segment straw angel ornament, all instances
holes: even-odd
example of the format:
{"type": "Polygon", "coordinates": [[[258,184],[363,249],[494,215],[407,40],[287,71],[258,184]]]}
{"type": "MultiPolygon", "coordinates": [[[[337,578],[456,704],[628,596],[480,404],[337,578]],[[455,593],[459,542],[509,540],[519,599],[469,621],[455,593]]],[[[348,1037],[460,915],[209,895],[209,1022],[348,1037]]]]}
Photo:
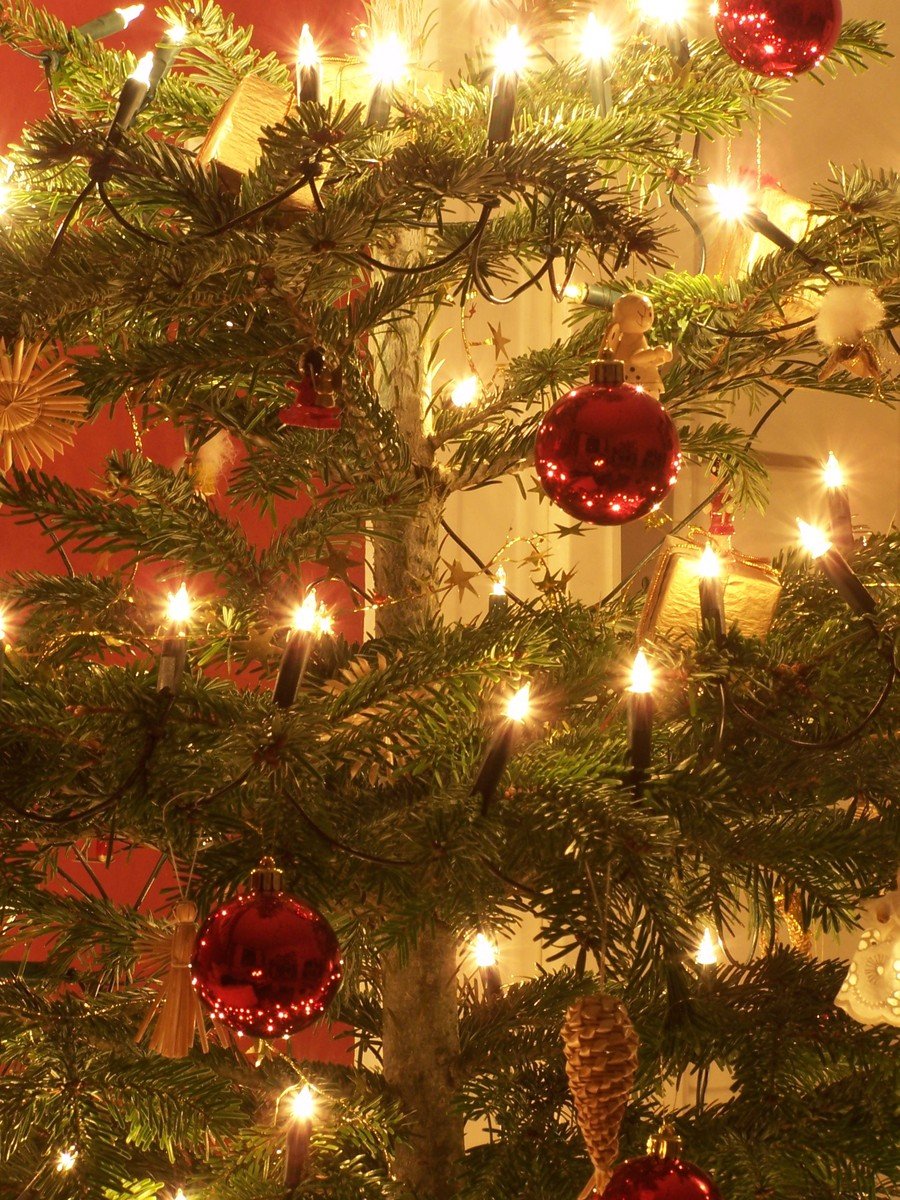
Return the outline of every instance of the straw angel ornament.
{"type": "Polygon", "coordinates": [[[170,931],[163,933],[148,947],[153,965],[164,970],[157,997],[136,1035],[135,1041],[141,1041],[153,1023],[153,1030],[148,1043],[150,1048],[165,1057],[180,1058],[189,1054],[197,1035],[204,1053],[209,1049],[200,1002],[192,983],[190,964],[197,933],[197,908],[191,900],[177,901],[172,913],[170,931]]]}

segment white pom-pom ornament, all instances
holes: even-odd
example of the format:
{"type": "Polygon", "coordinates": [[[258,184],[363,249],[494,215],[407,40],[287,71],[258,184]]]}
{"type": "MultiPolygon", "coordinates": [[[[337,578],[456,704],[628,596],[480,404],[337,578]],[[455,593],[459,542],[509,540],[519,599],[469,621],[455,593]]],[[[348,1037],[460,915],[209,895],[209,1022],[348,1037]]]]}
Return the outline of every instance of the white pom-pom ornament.
{"type": "Polygon", "coordinates": [[[828,348],[839,346],[855,346],[869,333],[882,324],[886,316],[884,304],[869,287],[858,285],[833,285],[823,294],[816,319],[816,333],[819,340],[828,348]]]}

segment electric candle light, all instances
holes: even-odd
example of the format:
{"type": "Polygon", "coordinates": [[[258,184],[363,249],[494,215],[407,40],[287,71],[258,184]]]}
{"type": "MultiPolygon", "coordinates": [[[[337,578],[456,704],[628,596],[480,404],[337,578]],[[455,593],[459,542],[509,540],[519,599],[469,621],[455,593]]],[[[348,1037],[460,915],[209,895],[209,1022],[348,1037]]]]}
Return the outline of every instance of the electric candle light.
{"type": "Polygon", "coordinates": [[[96,41],[126,29],[144,10],[144,4],[136,4],[121,8],[117,8],[77,27],[77,32],[84,36],[96,41]]]}
{"type": "Polygon", "coordinates": [[[842,599],[856,612],[861,615],[871,614],[876,608],[875,600],[849,565],[844,557],[833,545],[825,533],[802,520],[798,519],[801,541],[804,548],[820,565],[842,599]]]}
{"type": "Polygon", "coordinates": [[[320,609],[314,590],[310,590],[302,602],[295,610],[292,622],[292,629],[288,637],[280,665],[273,695],[273,702],[281,708],[289,708],[295,701],[315,638],[318,634],[328,634],[331,630],[331,619],[320,609]]]}
{"type": "Polygon", "coordinates": [[[166,30],[164,41],[157,46],[153,54],[152,67],[149,76],[149,87],[144,103],[152,99],[160,82],[168,73],[171,68],[187,37],[188,32],[185,26],[179,23],[175,23],[166,30]]]}
{"type": "Polygon", "coordinates": [[[789,251],[797,249],[797,242],[765,216],[745,187],[730,184],[723,186],[710,183],[707,188],[720,219],[727,222],[738,222],[764,237],[782,250],[789,251]]]}
{"type": "Polygon", "coordinates": [[[191,614],[191,605],[185,584],[183,582],[177,592],[170,594],[167,609],[168,628],[161,649],[157,681],[157,691],[167,691],[175,693],[178,689],[185,668],[187,647],[187,627],[191,614]]]}
{"type": "Polygon", "coordinates": [[[845,486],[843,472],[833,452],[829,452],[829,456],[823,468],[823,480],[825,484],[829,513],[830,537],[844,555],[854,552],[855,544],[848,490],[845,486]]]}
{"type": "Polygon", "coordinates": [[[174,1197],[174,1200],[188,1200],[182,1188],[179,1187],[174,1197]]]}
{"type": "Polygon", "coordinates": [[[73,1170],[78,1156],[76,1150],[63,1150],[57,1155],[56,1164],[56,1171],[60,1173],[67,1173],[73,1170]]]}
{"type": "Polygon", "coordinates": [[[607,63],[613,52],[613,39],[610,31],[599,23],[595,14],[589,13],[582,36],[581,53],[587,63],[588,82],[591,100],[602,116],[606,116],[611,106],[611,93],[607,69],[607,63]]]}
{"type": "Polygon", "coordinates": [[[719,956],[717,948],[709,927],[705,927],[703,935],[694,956],[694,960],[697,965],[705,968],[717,966],[719,956]]]}
{"type": "Polygon", "coordinates": [[[711,544],[707,543],[697,565],[699,580],[699,590],[701,625],[704,631],[717,643],[721,642],[724,636],[725,626],[724,598],[724,582],[721,577],[722,573],[722,563],[711,544]]]}
{"type": "Polygon", "coordinates": [[[472,957],[478,970],[484,996],[487,1002],[491,1003],[502,997],[502,983],[497,962],[498,958],[496,946],[482,933],[478,933],[472,946],[472,957]]]}
{"type": "Polygon", "coordinates": [[[320,58],[308,24],[303,24],[299,40],[296,64],[296,86],[298,102],[318,102],[320,98],[320,58]]]}
{"type": "Polygon", "coordinates": [[[637,652],[633,664],[628,692],[628,731],[629,753],[634,781],[639,784],[651,761],[652,733],[654,706],[652,694],[653,676],[650,664],[642,647],[637,652]]]}
{"type": "Polygon", "coordinates": [[[564,296],[568,299],[592,307],[611,309],[616,300],[620,298],[623,293],[620,287],[614,287],[604,284],[569,283],[564,287],[564,296]]]}
{"type": "Polygon", "coordinates": [[[690,52],[687,40],[684,35],[682,25],[688,13],[688,5],[686,0],[639,0],[638,9],[640,17],[647,22],[666,28],[668,48],[680,66],[687,66],[690,61],[690,52]]]}
{"type": "Polygon", "coordinates": [[[507,575],[502,565],[497,568],[492,586],[491,594],[489,598],[489,612],[504,612],[508,607],[508,599],[506,587],[507,575]]]}
{"type": "Polygon", "coordinates": [[[391,94],[394,87],[403,79],[408,69],[408,57],[406,49],[397,34],[391,34],[373,45],[367,59],[368,68],[375,84],[366,119],[366,127],[383,128],[389,123],[391,107],[391,94]]]}
{"type": "Polygon", "coordinates": [[[453,388],[451,394],[451,401],[454,406],[460,409],[470,407],[477,399],[480,388],[480,383],[478,377],[474,375],[469,375],[458,381],[453,388]]]}
{"type": "Polygon", "coordinates": [[[488,126],[488,142],[493,144],[509,140],[512,132],[519,75],[525,70],[529,52],[516,26],[512,26],[497,47],[495,53],[495,66],[488,126]]]}
{"type": "Polygon", "coordinates": [[[113,147],[118,145],[126,131],[130,127],[144,102],[150,87],[150,79],[154,63],[154,54],[149,52],[143,56],[130,76],[126,79],[120,93],[116,112],[106,138],[108,146],[113,147]]]}
{"type": "Polygon", "coordinates": [[[284,1185],[289,1188],[296,1187],[306,1175],[315,1105],[310,1087],[306,1085],[292,1095],[290,1103],[290,1122],[287,1133],[285,1151],[284,1185]]]}
{"type": "Polygon", "coordinates": [[[488,748],[472,789],[472,794],[482,796],[482,812],[486,811],[493,797],[500,779],[517,743],[523,725],[530,713],[530,684],[525,684],[507,700],[505,708],[505,719],[501,721],[488,748]]]}

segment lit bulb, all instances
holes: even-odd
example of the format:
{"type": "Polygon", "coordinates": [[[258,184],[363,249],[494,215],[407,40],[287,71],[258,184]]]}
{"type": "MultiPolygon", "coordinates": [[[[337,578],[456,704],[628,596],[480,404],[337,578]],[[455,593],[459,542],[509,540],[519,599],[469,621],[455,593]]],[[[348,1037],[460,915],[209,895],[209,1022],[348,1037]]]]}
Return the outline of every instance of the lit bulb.
{"type": "Polygon", "coordinates": [[[295,608],[292,621],[293,627],[297,632],[308,633],[313,631],[319,623],[319,610],[315,591],[311,590],[307,594],[302,603],[295,608]]]}
{"type": "Polygon", "coordinates": [[[718,951],[709,927],[706,927],[701,940],[694,955],[694,961],[701,966],[714,966],[718,961],[718,951]]]}
{"type": "Polygon", "coordinates": [[[747,189],[739,185],[728,184],[724,186],[710,183],[707,188],[714,203],[717,214],[723,221],[742,221],[748,214],[753,206],[751,196],[747,189]]]}
{"type": "Polygon", "coordinates": [[[583,57],[590,62],[599,61],[607,61],[612,55],[614,44],[614,40],[609,29],[599,23],[594,13],[589,13],[583,32],[581,43],[581,52],[583,57]]]}
{"type": "Polygon", "coordinates": [[[832,547],[832,543],[822,530],[798,518],[797,524],[799,528],[801,542],[804,548],[812,557],[817,558],[827,553],[832,547]]]}
{"type": "Polygon", "coordinates": [[[74,1168],[77,1158],[77,1151],[73,1150],[65,1150],[59,1152],[56,1161],[56,1171],[62,1173],[69,1172],[74,1168]]]}
{"type": "Polygon", "coordinates": [[[315,1106],[311,1090],[307,1084],[301,1089],[292,1095],[290,1103],[290,1111],[292,1119],[300,1121],[309,1121],[313,1118],[315,1106]]]}
{"type": "Polygon", "coordinates": [[[182,1188],[179,1187],[173,1199],[174,1200],[188,1200],[182,1188]]]}
{"type": "Polygon", "coordinates": [[[405,46],[397,34],[393,33],[375,43],[372,47],[367,57],[368,70],[377,84],[387,87],[395,85],[403,79],[408,69],[408,54],[405,46]]]}
{"type": "Polygon", "coordinates": [[[721,561],[710,543],[708,541],[697,565],[698,574],[702,577],[708,579],[718,578],[721,573],[721,561]]]}
{"type": "Polygon", "coordinates": [[[587,296],[588,290],[587,285],[582,283],[568,283],[564,289],[564,296],[568,299],[578,302],[583,302],[587,296]]]}
{"type": "Polygon", "coordinates": [[[506,706],[506,714],[509,720],[523,723],[528,717],[530,710],[530,684],[525,684],[508,699],[506,706]]]}
{"type": "Polygon", "coordinates": [[[498,74],[504,76],[519,75],[524,71],[528,61],[529,51],[516,26],[512,26],[495,50],[495,66],[498,74]]]}
{"type": "Polygon", "coordinates": [[[329,636],[333,631],[333,620],[330,614],[323,608],[319,608],[317,615],[317,632],[323,636],[329,636]]]}
{"type": "Polygon", "coordinates": [[[180,44],[184,42],[187,37],[188,31],[186,27],[180,22],[175,22],[166,30],[166,38],[170,44],[180,44]]]}
{"type": "Polygon", "coordinates": [[[183,582],[177,592],[169,594],[167,613],[168,619],[172,624],[183,625],[189,621],[191,614],[191,603],[187,591],[186,586],[183,582]]]}
{"type": "Polygon", "coordinates": [[[0,650],[2,650],[6,635],[5,616],[0,612],[0,650]]]}
{"type": "Polygon", "coordinates": [[[492,594],[496,596],[506,597],[506,587],[507,575],[503,566],[499,566],[495,574],[494,581],[492,587],[492,594]]]}
{"type": "Polygon", "coordinates": [[[472,957],[476,966],[480,969],[495,967],[497,963],[497,950],[494,945],[483,933],[479,933],[475,938],[472,948],[472,957]]]}
{"type": "Polygon", "coordinates": [[[126,28],[133,21],[140,16],[144,8],[144,4],[136,4],[121,8],[117,8],[116,11],[121,17],[124,22],[126,28]]]}
{"type": "Polygon", "coordinates": [[[133,72],[131,73],[130,78],[135,81],[149,86],[151,73],[154,63],[154,56],[152,52],[147,52],[139,61],[133,72]]]}
{"type": "Polygon", "coordinates": [[[477,399],[480,388],[479,379],[474,375],[469,375],[456,383],[451,393],[451,400],[453,405],[458,408],[465,408],[471,406],[477,399]]]}
{"type": "Polygon", "coordinates": [[[639,0],[638,11],[641,18],[649,22],[662,25],[676,25],[682,23],[688,15],[688,0],[639,0]]]}
{"type": "Polygon", "coordinates": [[[298,43],[297,60],[297,67],[306,69],[317,67],[321,61],[308,24],[304,23],[298,43]]]}
{"type": "Polygon", "coordinates": [[[823,479],[827,488],[841,488],[844,484],[844,475],[841,467],[833,452],[829,452],[829,455],[823,469],[823,479]]]}
{"type": "Polygon", "coordinates": [[[633,693],[640,694],[647,694],[652,691],[653,681],[653,674],[652,669],[643,649],[641,647],[636,654],[632,668],[630,685],[628,690],[633,693]]]}

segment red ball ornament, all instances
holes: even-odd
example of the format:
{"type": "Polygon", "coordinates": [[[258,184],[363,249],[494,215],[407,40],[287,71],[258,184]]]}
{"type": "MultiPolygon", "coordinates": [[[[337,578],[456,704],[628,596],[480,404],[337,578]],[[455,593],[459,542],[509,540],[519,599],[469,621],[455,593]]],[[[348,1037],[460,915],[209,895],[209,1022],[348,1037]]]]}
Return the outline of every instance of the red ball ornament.
{"type": "Polygon", "coordinates": [[[268,1039],[293,1034],[322,1016],[339,987],[342,976],[342,960],[336,936],[325,918],[309,905],[281,890],[281,874],[269,860],[264,860],[251,878],[250,890],[234,897],[207,918],[197,937],[191,967],[193,984],[214,1018],[240,1033],[268,1039]]]}
{"type": "Polygon", "coordinates": [[[721,45],[733,60],[753,73],[764,76],[789,78],[816,68],[833,49],[839,37],[842,21],[841,0],[719,0],[715,17],[717,35],[721,45]]]}
{"type": "Polygon", "coordinates": [[[545,493],[570,516],[598,525],[617,526],[640,517],[657,507],[674,485],[681,465],[680,443],[673,421],[659,401],[639,387],[624,383],[624,364],[610,358],[592,364],[590,384],[573,389],[546,413],[537,432],[534,463],[545,493]]]}
{"type": "MultiPolygon", "coordinates": [[[[662,1137],[659,1142],[662,1152],[652,1152],[646,1156],[628,1160],[616,1169],[602,1194],[601,1200],[721,1200],[719,1189],[710,1176],[694,1165],[679,1158],[677,1144],[662,1137]]],[[[657,1140],[651,1138],[651,1145],[657,1140]]]]}

